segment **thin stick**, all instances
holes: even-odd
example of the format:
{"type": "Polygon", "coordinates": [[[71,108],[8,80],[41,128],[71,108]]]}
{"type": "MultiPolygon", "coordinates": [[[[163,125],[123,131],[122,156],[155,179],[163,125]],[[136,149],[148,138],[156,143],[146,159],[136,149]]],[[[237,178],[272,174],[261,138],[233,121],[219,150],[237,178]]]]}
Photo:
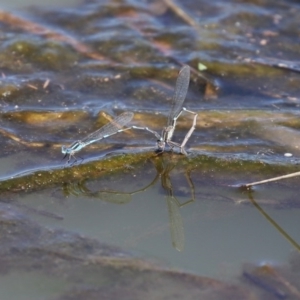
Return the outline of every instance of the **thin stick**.
{"type": "Polygon", "coordinates": [[[164,1],[169,8],[178,16],[188,24],[194,27],[197,27],[198,25],[196,21],[191,17],[182,9],[175,4],[172,0],[164,0],[164,1]]]}
{"type": "Polygon", "coordinates": [[[284,179],[289,178],[300,176],[300,171],[298,172],[297,172],[281,176],[268,179],[264,180],[251,183],[243,184],[242,187],[250,187],[256,185],[258,185],[266,183],[280,180],[284,179]]]}

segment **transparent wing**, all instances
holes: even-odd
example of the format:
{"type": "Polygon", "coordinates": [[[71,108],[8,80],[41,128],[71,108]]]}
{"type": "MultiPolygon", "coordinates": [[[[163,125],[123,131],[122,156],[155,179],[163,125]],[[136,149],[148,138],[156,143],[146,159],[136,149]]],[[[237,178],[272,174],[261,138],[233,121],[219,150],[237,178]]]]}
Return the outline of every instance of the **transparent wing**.
{"type": "Polygon", "coordinates": [[[168,119],[168,126],[172,124],[173,119],[178,115],[181,110],[184,101],[187,93],[190,80],[190,67],[186,65],[180,71],[177,79],[176,84],[174,95],[172,100],[171,109],[168,119]]]}
{"type": "Polygon", "coordinates": [[[102,127],[81,140],[82,143],[88,144],[94,142],[103,138],[110,135],[117,133],[124,126],[131,121],[134,115],[132,112],[124,112],[116,117],[107,124],[102,127]]]}

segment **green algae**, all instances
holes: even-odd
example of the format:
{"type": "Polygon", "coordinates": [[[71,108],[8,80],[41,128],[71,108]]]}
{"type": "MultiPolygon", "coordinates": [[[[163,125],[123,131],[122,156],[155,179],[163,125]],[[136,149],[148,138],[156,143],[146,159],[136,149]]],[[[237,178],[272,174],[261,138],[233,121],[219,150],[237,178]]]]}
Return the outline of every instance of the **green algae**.
{"type": "Polygon", "coordinates": [[[145,153],[135,153],[112,156],[99,161],[95,161],[72,166],[67,166],[57,169],[41,171],[41,170],[33,172],[29,174],[20,174],[14,178],[3,179],[0,183],[0,192],[8,191],[13,192],[26,192],[44,189],[62,184],[68,182],[76,181],[76,182],[84,180],[88,178],[90,180],[100,178],[108,174],[117,174],[125,169],[129,165],[133,167],[138,164],[142,164],[149,159],[160,159],[162,157],[171,155],[171,160],[175,163],[177,168],[184,172],[189,172],[192,170],[194,174],[204,174],[211,171],[216,176],[229,178],[238,180],[241,174],[251,177],[259,175],[263,179],[267,177],[273,177],[277,175],[281,175],[297,171],[297,166],[269,164],[259,161],[241,160],[233,158],[229,159],[216,158],[203,155],[196,155],[189,157],[185,157],[179,154],[164,153],[161,157],[151,152],[145,153]]]}
{"type": "Polygon", "coordinates": [[[16,67],[20,71],[25,71],[33,65],[39,69],[43,69],[55,71],[63,70],[68,66],[72,65],[78,57],[76,54],[62,44],[51,40],[42,42],[30,39],[28,40],[19,40],[11,42],[1,54],[3,61],[3,67],[8,67],[12,68],[16,67]],[[15,54],[12,57],[11,53],[15,54]]]}

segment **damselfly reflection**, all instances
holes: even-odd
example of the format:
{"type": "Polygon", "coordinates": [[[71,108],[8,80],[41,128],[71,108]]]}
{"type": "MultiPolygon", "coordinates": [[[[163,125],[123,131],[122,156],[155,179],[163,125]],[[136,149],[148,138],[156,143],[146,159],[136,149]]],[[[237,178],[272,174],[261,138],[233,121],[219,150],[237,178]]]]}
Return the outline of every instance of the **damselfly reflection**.
{"type": "Polygon", "coordinates": [[[87,180],[76,184],[66,184],[64,187],[65,194],[72,194],[76,196],[84,195],[90,197],[97,198],[103,201],[118,204],[126,204],[132,200],[132,196],[145,191],[156,184],[156,182],[160,179],[163,190],[164,191],[168,209],[169,223],[171,238],[173,247],[179,251],[183,251],[184,247],[184,230],[182,218],[180,212],[180,208],[190,203],[195,201],[195,189],[191,177],[191,170],[185,170],[184,174],[187,180],[187,184],[191,195],[191,198],[182,203],[178,199],[174,194],[175,190],[172,184],[171,177],[171,172],[176,170],[178,174],[179,162],[185,158],[175,154],[167,153],[162,154],[164,155],[154,156],[150,158],[156,169],[156,176],[151,182],[142,188],[131,192],[119,192],[115,190],[103,190],[93,191],[87,187],[87,180]]]}

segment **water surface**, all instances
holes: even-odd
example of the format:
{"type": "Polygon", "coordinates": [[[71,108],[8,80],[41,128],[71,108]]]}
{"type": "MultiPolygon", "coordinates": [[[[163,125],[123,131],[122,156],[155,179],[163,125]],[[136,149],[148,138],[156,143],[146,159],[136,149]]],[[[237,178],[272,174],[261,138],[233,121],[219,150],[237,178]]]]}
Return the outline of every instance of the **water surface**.
{"type": "MultiPolygon", "coordinates": [[[[88,277],[83,286],[89,286],[94,270],[81,269],[107,244],[113,257],[136,257],[154,262],[158,265],[218,281],[240,283],[246,262],[257,266],[267,263],[272,266],[285,265],[293,253],[299,251],[299,186],[298,177],[255,187],[250,190],[242,189],[239,185],[298,171],[299,157],[299,41],[299,5],[292,1],[282,3],[238,1],[208,3],[204,1],[176,1],[177,7],[145,1],[101,1],[54,3],[21,8],[16,2],[1,6],[2,11],[0,15],[1,37],[0,55],[1,79],[0,86],[1,124],[1,216],[4,227],[2,253],[8,274],[1,279],[2,299],[11,298],[12,286],[28,271],[34,286],[39,275],[47,277],[45,287],[32,294],[28,292],[28,299],[40,299],[40,293],[59,299],[67,299],[64,293],[75,292],[73,299],[80,299],[76,280],[88,277]],[[193,68],[185,107],[198,113],[196,129],[187,145],[188,157],[168,151],[162,155],[154,154],[156,138],[147,132],[129,131],[84,148],[78,155],[83,159],[72,165],[62,161],[61,146],[82,138],[107,122],[109,117],[131,110],[135,115],[131,124],[148,127],[160,133],[166,123],[178,72],[184,63],[193,68]],[[52,261],[70,258],[70,264],[62,264],[69,282],[60,286],[54,277],[60,271],[52,261]],[[24,241],[18,234],[6,236],[12,223],[25,228],[24,241]],[[86,257],[87,261],[81,265],[75,280],[72,276],[77,263],[86,257]],[[40,255],[33,251],[49,252],[38,262],[34,261],[40,255]],[[27,266],[10,263],[23,261],[26,253],[27,266]],[[199,71],[200,64],[207,66],[207,71],[199,71]],[[187,14],[183,18],[180,9],[187,14]]],[[[184,114],[178,121],[174,141],[181,142],[192,123],[192,116],[184,114]]],[[[25,293],[20,282],[20,295],[25,293]]]]}

